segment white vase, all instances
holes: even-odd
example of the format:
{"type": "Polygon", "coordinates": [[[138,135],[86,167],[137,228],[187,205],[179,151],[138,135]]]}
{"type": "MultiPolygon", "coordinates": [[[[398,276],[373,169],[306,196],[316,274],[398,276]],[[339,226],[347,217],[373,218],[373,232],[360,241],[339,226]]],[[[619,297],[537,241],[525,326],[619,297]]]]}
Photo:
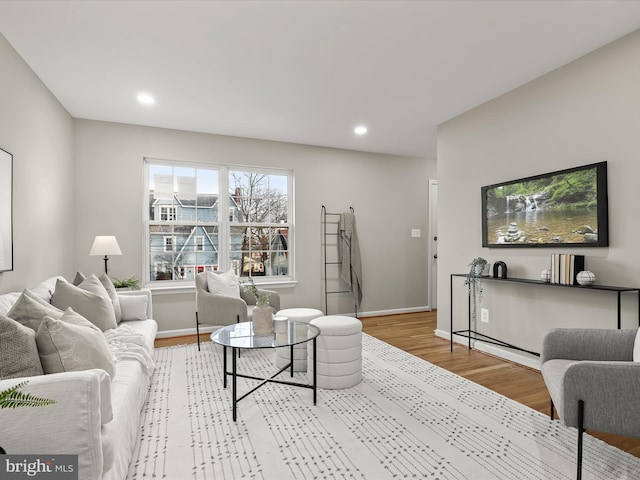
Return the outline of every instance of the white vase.
{"type": "Polygon", "coordinates": [[[547,283],[551,282],[550,281],[550,269],[546,269],[542,271],[540,276],[541,280],[547,283]]]}
{"type": "Polygon", "coordinates": [[[595,275],[592,272],[588,271],[582,271],[580,272],[579,272],[576,279],[578,283],[582,286],[589,286],[594,284],[596,279],[595,275]]]}
{"type": "Polygon", "coordinates": [[[254,335],[263,336],[267,336],[273,334],[273,312],[271,307],[262,307],[256,306],[253,310],[253,315],[252,319],[253,323],[253,331],[254,335]]]}

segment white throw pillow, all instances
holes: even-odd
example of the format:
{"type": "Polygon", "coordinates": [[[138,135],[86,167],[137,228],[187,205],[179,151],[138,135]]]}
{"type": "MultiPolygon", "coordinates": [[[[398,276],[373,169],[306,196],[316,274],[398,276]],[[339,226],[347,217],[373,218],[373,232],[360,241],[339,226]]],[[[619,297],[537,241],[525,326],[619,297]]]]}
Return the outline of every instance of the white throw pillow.
{"type": "Polygon", "coordinates": [[[51,301],[52,304],[62,310],[65,310],[70,307],[75,311],[97,326],[103,331],[117,326],[113,304],[111,298],[98,278],[92,274],[83,281],[79,286],[75,286],[63,280],[58,280],[51,301]]]}
{"type": "Polygon", "coordinates": [[[26,288],[9,311],[6,316],[36,331],[39,327],[45,315],[51,316],[55,318],[61,318],[63,311],[48,303],[26,288]]]}
{"type": "Polygon", "coordinates": [[[126,321],[137,320],[147,320],[147,313],[148,295],[122,295],[119,300],[122,312],[121,318],[126,321]]]}
{"type": "Polygon", "coordinates": [[[36,339],[41,363],[45,374],[58,373],[68,371],[78,371],[99,368],[105,370],[113,380],[115,373],[115,365],[114,360],[103,333],[96,326],[70,308],[68,308],[59,320],[46,316],[42,322],[36,334],[36,339]]]}
{"type": "Polygon", "coordinates": [[[636,362],[640,362],[640,327],[637,331],[634,344],[633,357],[633,361],[636,362]]]}
{"type": "Polygon", "coordinates": [[[236,298],[240,298],[240,292],[238,279],[231,269],[229,271],[222,273],[207,272],[207,281],[208,291],[214,294],[236,298]]]}

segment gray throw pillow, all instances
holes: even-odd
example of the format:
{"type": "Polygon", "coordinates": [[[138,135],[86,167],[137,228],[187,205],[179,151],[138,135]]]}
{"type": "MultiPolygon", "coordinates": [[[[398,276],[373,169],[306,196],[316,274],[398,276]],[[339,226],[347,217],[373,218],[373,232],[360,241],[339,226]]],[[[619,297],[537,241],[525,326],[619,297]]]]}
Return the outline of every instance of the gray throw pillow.
{"type": "Polygon", "coordinates": [[[86,277],[82,272],[78,271],[76,274],[72,283],[77,286],[81,283],[86,279],[86,277]]]}
{"type": "Polygon", "coordinates": [[[38,353],[35,337],[35,332],[31,329],[5,316],[0,316],[0,380],[14,378],[42,375],[43,371],[38,353]]]}
{"type": "Polygon", "coordinates": [[[115,317],[118,324],[122,321],[122,311],[119,299],[114,285],[110,278],[106,274],[102,274],[98,277],[108,294],[113,304],[115,317]]]}
{"type": "Polygon", "coordinates": [[[113,380],[115,373],[115,365],[113,357],[102,331],[82,316],[68,308],[60,319],[55,319],[46,315],[35,336],[43,370],[47,374],[69,371],[77,371],[98,368],[105,370],[113,380]]]}
{"type": "Polygon", "coordinates": [[[62,316],[63,311],[48,303],[28,289],[25,289],[9,311],[6,316],[36,331],[45,315],[51,316],[55,318],[62,316]]]}
{"type": "Polygon", "coordinates": [[[75,286],[63,280],[58,280],[51,301],[52,304],[60,309],[65,310],[70,307],[76,312],[84,317],[103,331],[113,328],[117,326],[113,304],[109,295],[100,281],[96,276],[92,274],[83,281],[79,286],[75,286]]]}

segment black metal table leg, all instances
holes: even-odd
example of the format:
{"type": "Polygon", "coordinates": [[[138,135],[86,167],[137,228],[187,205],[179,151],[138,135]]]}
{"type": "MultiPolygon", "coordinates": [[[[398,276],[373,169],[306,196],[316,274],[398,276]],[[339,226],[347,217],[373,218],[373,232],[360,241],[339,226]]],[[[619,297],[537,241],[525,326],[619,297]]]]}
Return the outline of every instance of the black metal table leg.
{"type": "Polygon", "coordinates": [[[227,386],[227,347],[223,345],[223,386],[226,390],[227,386]]]}
{"type": "Polygon", "coordinates": [[[290,350],[290,376],[293,377],[294,375],[294,347],[295,346],[291,345],[290,350]]]}
{"type": "Polygon", "coordinates": [[[450,278],[450,352],[453,352],[453,275],[451,275],[450,278]]]}
{"type": "Polygon", "coordinates": [[[317,375],[316,346],[316,339],[318,337],[313,338],[313,372],[313,404],[316,405],[317,399],[317,375]]]}
{"type": "Polygon", "coordinates": [[[621,293],[622,292],[618,291],[617,300],[617,328],[621,330],[621,293]]]}
{"type": "Polygon", "coordinates": [[[236,352],[236,348],[232,348],[232,415],[234,423],[237,417],[237,372],[236,367],[237,369],[236,352]]]}

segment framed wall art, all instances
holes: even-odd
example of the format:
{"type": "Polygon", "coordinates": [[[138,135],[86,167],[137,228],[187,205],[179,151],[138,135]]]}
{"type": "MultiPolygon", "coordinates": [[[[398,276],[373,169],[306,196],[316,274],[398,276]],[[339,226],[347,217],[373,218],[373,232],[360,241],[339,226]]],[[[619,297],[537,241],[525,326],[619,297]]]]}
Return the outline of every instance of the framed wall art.
{"type": "Polygon", "coordinates": [[[8,152],[0,148],[0,272],[13,270],[13,203],[12,199],[13,195],[13,184],[12,180],[13,168],[13,156],[8,152]]]}
{"type": "Polygon", "coordinates": [[[607,247],[609,243],[607,175],[607,163],[606,161],[482,187],[482,237],[483,247],[556,247],[560,246],[583,247],[607,247]]]}

